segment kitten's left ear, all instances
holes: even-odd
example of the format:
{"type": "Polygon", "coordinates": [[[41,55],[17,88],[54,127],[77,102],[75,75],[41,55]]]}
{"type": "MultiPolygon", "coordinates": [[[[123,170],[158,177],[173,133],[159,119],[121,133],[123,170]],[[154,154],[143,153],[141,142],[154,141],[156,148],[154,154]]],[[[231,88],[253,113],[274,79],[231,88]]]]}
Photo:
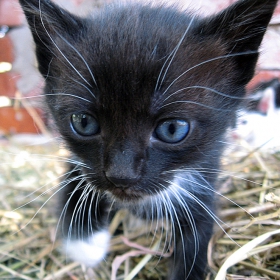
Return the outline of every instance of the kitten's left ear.
{"type": "Polygon", "coordinates": [[[68,41],[76,41],[83,28],[83,21],[82,19],[71,14],[58,6],[49,0],[19,0],[24,12],[31,30],[36,46],[36,51],[39,67],[39,69],[43,76],[47,76],[49,72],[48,66],[55,55],[54,54],[59,49],[58,43],[59,39],[65,39],[68,41]]]}
{"type": "Polygon", "coordinates": [[[227,47],[228,53],[234,60],[237,65],[241,75],[239,81],[244,85],[248,83],[253,76],[255,66],[258,56],[258,49],[260,45],[267,27],[269,23],[278,0],[240,0],[215,16],[212,16],[203,21],[202,25],[199,25],[196,31],[202,36],[221,39],[227,47]]]}

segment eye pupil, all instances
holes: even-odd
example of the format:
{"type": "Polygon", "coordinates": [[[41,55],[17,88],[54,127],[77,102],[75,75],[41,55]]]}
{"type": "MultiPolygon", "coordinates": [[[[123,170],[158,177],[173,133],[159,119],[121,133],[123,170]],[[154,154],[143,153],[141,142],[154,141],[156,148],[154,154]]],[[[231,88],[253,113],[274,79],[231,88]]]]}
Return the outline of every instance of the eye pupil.
{"type": "Polygon", "coordinates": [[[162,122],[156,127],[155,134],[156,137],[163,142],[173,144],[177,143],[183,140],[188,135],[189,129],[189,123],[184,120],[174,119],[170,119],[172,120],[167,120],[162,122]]]}
{"type": "Polygon", "coordinates": [[[81,121],[81,125],[84,129],[88,124],[88,121],[86,115],[83,115],[81,121]]]}
{"type": "Polygon", "coordinates": [[[169,125],[169,133],[172,135],[175,133],[176,129],[175,125],[172,123],[169,125]]]}
{"type": "Polygon", "coordinates": [[[88,114],[73,114],[71,117],[71,125],[73,130],[80,135],[85,136],[92,136],[98,133],[99,133],[100,128],[98,123],[96,119],[90,115],[88,114]]]}

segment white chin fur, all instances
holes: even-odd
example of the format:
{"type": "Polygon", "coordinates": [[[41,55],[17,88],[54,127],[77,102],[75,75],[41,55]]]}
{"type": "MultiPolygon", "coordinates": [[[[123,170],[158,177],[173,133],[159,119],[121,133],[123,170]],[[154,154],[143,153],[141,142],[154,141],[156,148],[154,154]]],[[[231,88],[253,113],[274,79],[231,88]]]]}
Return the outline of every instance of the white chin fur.
{"type": "Polygon", "coordinates": [[[88,237],[81,240],[64,240],[64,249],[67,256],[73,260],[83,264],[89,267],[93,267],[97,265],[101,261],[103,260],[109,247],[110,235],[107,230],[103,230],[95,233],[88,237]]]}

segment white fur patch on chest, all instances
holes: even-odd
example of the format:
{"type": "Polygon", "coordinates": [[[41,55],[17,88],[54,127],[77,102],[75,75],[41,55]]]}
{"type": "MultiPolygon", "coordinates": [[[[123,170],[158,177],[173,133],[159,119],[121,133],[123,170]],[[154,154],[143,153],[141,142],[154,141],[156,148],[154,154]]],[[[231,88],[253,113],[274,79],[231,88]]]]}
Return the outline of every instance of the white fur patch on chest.
{"type": "Polygon", "coordinates": [[[101,261],[103,260],[106,254],[109,247],[110,235],[105,229],[101,231],[97,232],[86,238],[79,240],[64,240],[64,250],[67,256],[73,260],[83,264],[89,267],[93,267],[97,265],[101,261]]]}

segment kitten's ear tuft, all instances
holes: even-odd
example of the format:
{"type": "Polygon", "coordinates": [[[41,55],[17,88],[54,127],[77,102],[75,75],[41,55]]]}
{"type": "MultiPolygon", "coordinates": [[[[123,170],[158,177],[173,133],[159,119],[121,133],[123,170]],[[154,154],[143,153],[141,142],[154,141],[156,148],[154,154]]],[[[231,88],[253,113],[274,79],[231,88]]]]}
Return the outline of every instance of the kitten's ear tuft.
{"type": "Polygon", "coordinates": [[[48,76],[48,67],[55,53],[59,47],[56,40],[64,38],[68,41],[75,38],[82,29],[83,23],[81,19],[71,14],[49,0],[19,0],[22,7],[31,30],[36,47],[36,53],[39,65],[39,69],[43,76],[48,76]]]}
{"type": "Polygon", "coordinates": [[[278,0],[239,0],[239,1],[217,14],[216,16],[207,18],[200,27],[200,30],[197,30],[201,35],[219,38],[224,41],[227,47],[229,54],[233,56],[239,68],[244,73],[240,75],[244,78],[240,80],[243,85],[249,82],[253,75],[255,66],[258,56],[258,50],[263,38],[265,32],[270,21],[278,0]]]}

